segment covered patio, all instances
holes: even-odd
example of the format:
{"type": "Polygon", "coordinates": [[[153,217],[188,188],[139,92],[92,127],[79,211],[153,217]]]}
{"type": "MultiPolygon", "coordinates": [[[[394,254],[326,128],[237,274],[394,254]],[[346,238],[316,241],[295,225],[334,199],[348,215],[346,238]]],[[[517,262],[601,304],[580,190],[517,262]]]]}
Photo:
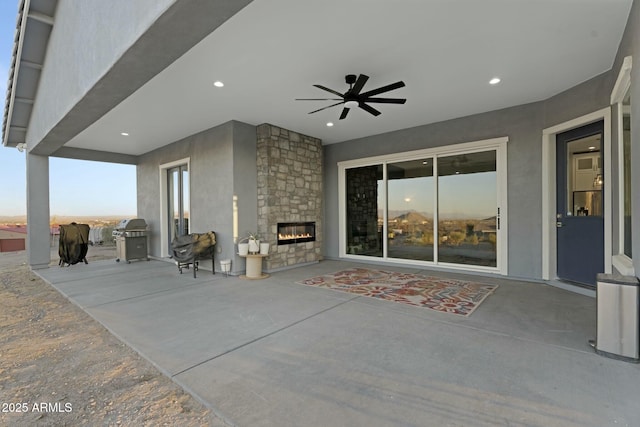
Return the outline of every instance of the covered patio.
{"type": "Polygon", "coordinates": [[[107,260],[64,268],[48,268],[36,273],[232,425],[453,425],[601,426],[634,424],[640,415],[634,396],[640,395],[639,366],[598,356],[588,344],[596,332],[596,299],[538,283],[509,280],[504,278],[394,267],[386,269],[500,285],[469,318],[393,302],[297,284],[300,280],[356,266],[373,269],[381,267],[342,261],[326,261],[272,274],[267,280],[249,281],[201,270],[195,280],[190,273],[180,275],[174,264],[158,261],[123,263],[107,260]]]}

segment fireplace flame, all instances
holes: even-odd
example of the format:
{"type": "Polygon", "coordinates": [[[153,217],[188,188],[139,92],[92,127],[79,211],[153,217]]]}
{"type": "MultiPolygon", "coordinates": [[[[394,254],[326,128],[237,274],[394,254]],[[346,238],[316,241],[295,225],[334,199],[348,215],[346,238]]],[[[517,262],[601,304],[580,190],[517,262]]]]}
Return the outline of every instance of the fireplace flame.
{"type": "Polygon", "coordinates": [[[310,238],[313,236],[309,233],[299,234],[284,234],[280,233],[279,235],[278,233],[278,239],[281,240],[288,240],[306,238],[310,238]]]}

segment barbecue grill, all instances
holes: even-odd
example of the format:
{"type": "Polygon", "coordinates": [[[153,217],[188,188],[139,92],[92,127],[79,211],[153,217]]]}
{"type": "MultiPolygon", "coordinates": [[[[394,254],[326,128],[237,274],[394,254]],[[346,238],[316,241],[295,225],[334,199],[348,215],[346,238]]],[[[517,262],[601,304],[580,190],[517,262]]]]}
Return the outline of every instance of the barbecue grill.
{"type": "Polygon", "coordinates": [[[116,261],[125,260],[128,264],[132,260],[139,260],[141,259],[148,260],[147,239],[147,225],[144,219],[137,218],[135,219],[125,219],[119,222],[112,234],[116,243],[116,250],[117,256],[116,261]]]}

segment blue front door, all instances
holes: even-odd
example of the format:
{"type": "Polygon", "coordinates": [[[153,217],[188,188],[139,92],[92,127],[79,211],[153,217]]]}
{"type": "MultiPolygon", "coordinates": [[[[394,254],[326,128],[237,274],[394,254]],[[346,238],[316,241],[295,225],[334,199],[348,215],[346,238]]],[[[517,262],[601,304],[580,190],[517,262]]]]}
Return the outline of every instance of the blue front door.
{"type": "Polygon", "coordinates": [[[597,273],[604,272],[604,219],[603,190],[604,186],[603,155],[603,122],[599,121],[582,127],[558,134],[556,139],[557,149],[557,269],[558,279],[589,286],[595,286],[597,273]]]}

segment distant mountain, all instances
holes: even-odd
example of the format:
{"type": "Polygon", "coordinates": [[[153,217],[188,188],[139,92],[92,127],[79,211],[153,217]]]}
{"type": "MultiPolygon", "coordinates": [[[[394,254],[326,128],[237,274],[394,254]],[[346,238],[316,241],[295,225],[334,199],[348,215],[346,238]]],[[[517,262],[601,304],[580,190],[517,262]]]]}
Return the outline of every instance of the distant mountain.
{"type": "Polygon", "coordinates": [[[402,222],[406,222],[414,224],[418,223],[419,224],[433,220],[420,213],[414,211],[410,211],[398,216],[392,219],[402,222]]]}
{"type": "MultiPolygon", "coordinates": [[[[52,215],[50,218],[50,224],[68,224],[72,222],[93,224],[97,223],[112,222],[117,222],[123,219],[130,218],[136,218],[136,215],[107,215],[85,216],[74,216],[52,215]]],[[[17,216],[0,216],[0,224],[26,224],[28,218],[22,214],[17,216]]]]}

